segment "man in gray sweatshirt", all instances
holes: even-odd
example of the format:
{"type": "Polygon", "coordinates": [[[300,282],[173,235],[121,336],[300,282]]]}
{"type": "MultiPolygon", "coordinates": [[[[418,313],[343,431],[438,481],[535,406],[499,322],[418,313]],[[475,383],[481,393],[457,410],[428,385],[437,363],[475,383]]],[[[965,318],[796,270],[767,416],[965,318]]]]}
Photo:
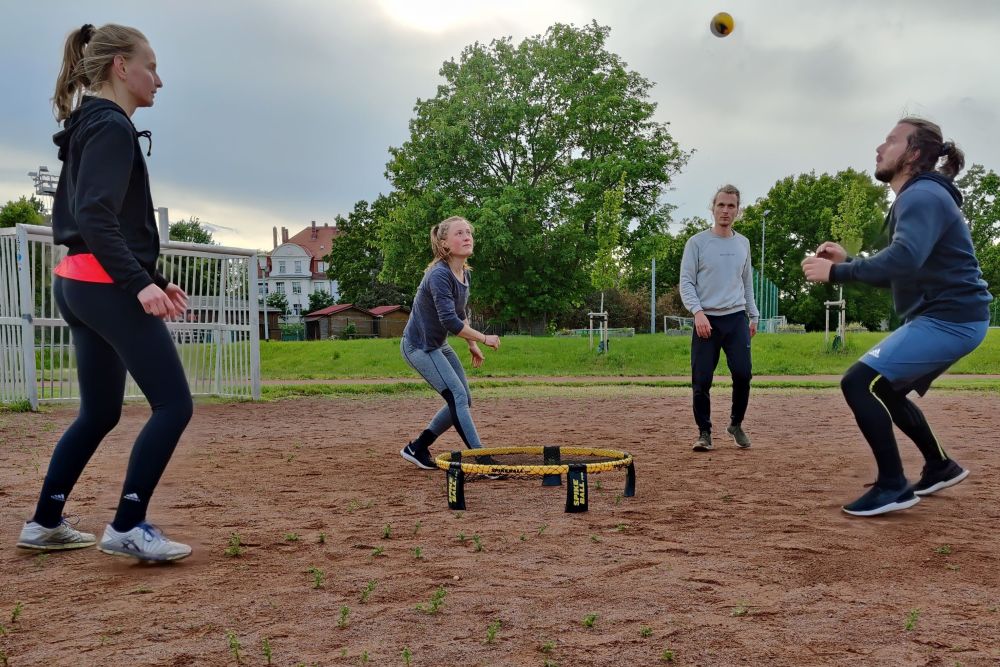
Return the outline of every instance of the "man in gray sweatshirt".
{"type": "Polygon", "coordinates": [[[721,350],[725,351],[733,382],[732,408],[728,432],[742,449],[750,448],[751,442],[741,426],[748,406],[751,376],[750,340],[756,332],[759,315],[754,299],[749,239],[732,230],[732,226],[740,212],[740,193],[733,185],[725,185],[718,190],[712,202],[714,226],[691,237],[686,243],[680,271],[680,295],[685,306],[694,316],[691,356],[694,417],[699,430],[699,436],[693,447],[694,451],[708,451],[713,448],[710,391],[721,350]]]}

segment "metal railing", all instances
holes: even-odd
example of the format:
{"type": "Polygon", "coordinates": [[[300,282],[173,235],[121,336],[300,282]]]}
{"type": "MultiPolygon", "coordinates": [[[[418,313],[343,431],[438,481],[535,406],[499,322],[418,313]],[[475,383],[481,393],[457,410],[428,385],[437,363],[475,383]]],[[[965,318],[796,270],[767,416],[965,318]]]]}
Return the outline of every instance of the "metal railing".
{"type": "MultiPolygon", "coordinates": [[[[182,321],[167,323],[183,363],[192,394],[260,398],[260,370],[256,267],[257,251],[189,243],[171,242],[162,245],[160,268],[166,278],[182,287],[189,295],[189,308],[182,321]]],[[[65,248],[53,245],[51,228],[21,224],[0,232],[0,403],[28,402],[36,410],[39,402],[79,399],[75,357],[69,329],[56,308],[52,292],[53,280],[52,269],[65,255],[65,248]]],[[[130,377],[124,395],[129,398],[143,395],[130,377]]]]}

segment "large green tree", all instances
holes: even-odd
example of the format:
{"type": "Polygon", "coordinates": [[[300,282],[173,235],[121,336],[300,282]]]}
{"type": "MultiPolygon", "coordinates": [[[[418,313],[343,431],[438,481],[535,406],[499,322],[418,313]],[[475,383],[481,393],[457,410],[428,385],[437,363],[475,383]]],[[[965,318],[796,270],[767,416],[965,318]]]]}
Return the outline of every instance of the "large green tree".
{"type": "MultiPolygon", "coordinates": [[[[191,296],[217,296],[218,278],[218,269],[215,265],[216,260],[201,257],[179,256],[166,253],[161,257],[161,270],[166,277],[186,291],[191,296]]],[[[194,215],[187,220],[182,220],[169,224],[169,239],[173,241],[217,245],[213,239],[211,230],[194,215]]],[[[246,277],[234,274],[227,277],[231,280],[241,281],[246,277]]]]}
{"type": "Polygon", "coordinates": [[[169,240],[176,241],[205,244],[210,245],[218,245],[213,239],[213,233],[197,216],[192,216],[187,220],[183,220],[169,224],[169,240]]]}
{"type": "Polygon", "coordinates": [[[311,313],[333,305],[335,302],[333,296],[328,292],[324,290],[317,290],[308,295],[308,306],[307,313],[311,313]]]}
{"type": "Polygon", "coordinates": [[[956,183],[964,197],[962,209],[969,224],[973,241],[985,280],[989,283],[991,292],[996,296],[1000,296],[1000,176],[992,170],[986,170],[984,166],[975,163],[956,183]]]}
{"type": "MultiPolygon", "coordinates": [[[[379,244],[379,229],[390,212],[395,200],[393,194],[387,197],[381,195],[371,204],[363,200],[356,203],[353,211],[346,217],[338,216],[336,220],[338,234],[333,240],[329,254],[324,258],[328,265],[327,275],[338,283],[339,303],[350,303],[367,308],[379,305],[409,305],[412,301],[412,293],[379,279],[384,260],[379,244]]],[[[418,249],[429,244],[426,237],[418,249]]]]}
{"type": "Polygon", "coordinates": [[[653,121],[655,106],[647,97],[652,84],[605,48],[610,29],[593,23],[581,28],[559,24],[516,45],[510,38],[470,45],[440,69],[443,80],[434,98],[417,101],[408,141],[392,150],[386,173],[399,197],[378,231],[384,256],[383,279],[415,287],[430,256],[427,237],[430,226],[449,215],[464,215],[475,225],[476,253],[472,261],[477,270],[473,297],[484,313],[500,319],[537,324],[550,315],[579,306],[592,288],[590,271],[598,250],[594,224],[604,196],[624,177],[623,220],[643,220],[653,212],[666,185],[688,158],[671,137],[666,124],[653,121]]]}
{"type": "MultiPolygon", "coordinates": [[[[802,323],[814,331],[824,327],[824,301],[836,300],[838,287],[828,284],[806,283],[800,265],[802,259],[825,240],[840,240],[857,247],[861,255],[871,254],[887,244],[883,215],[887,209],[887,188],[873,181],[868,174],[848,169],[833,175],[811,173],[788,177],[776,183],[764,198],[746,208],[743,218],[737,222],[737,231],[750,238],[755,268],[760,266],[761,227],[767,210],[764,256],[764,273],[779,289],[779,312],[793,322],[802,323]]],[[[893,314],[889,291],[858,284],[844,285],[848,321],[859,321],[869,328],[876,328],[893,314]]]]}
{"type": "Polygon", "coordinates": [[[278,311],[281,316],[285,317],[290,313],[290,309],[286,295],[284,293],[276,292],[271,292],[266,299],[267,308],[278,311]]]}
{"type": "Polygon", "coordinates": [[[45,224],[44,207],[43,203],[34,196],[28,197],[23,196],[18,199],[9,201],[0,208],[0,228],[12,227],[18,224],[24,224],[41,225],[45,224]]]}
{"type": "Polygon", "coordinates": [[[702,217],[686,218],[675,225],[676,231],[671,231],[669,209],[665,208],[634,227],[630,234],[630,241],[626,244],[629,249],[627,257],[628,265],[628,275],[625,283],[632,290],[648,289],[651,283],[652,259],[656,258],[656,289],[658,296],[678,287],[680,276],[680,266],[685,245],[689,238],[699,232],[709,228],[710,223],[702,217]]]}
{"type": "Polygon", "coordinates": [[[595,227],[597,250],[591,273],[592,286],[601,293],[618,287],[622,279],[621,249],[620,245],[622,237],[627,233],[627,226],[622,214],[624,202],[624,187],[625,179],[623,175],[616,187],[604,193],[602,207],[597,213],[595,227]]]}

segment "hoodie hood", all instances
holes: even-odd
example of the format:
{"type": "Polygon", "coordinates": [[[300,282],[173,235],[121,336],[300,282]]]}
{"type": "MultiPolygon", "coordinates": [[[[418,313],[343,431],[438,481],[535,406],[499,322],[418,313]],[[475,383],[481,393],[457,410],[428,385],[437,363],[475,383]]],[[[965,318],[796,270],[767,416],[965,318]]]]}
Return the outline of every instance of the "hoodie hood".
{"type": "Polygon", "coordinates": [[[925,172],[915,176],[906,183],[901,189],[899,193],[900,194],[917,181],[924,180],[929,180],[939,184],[946,190],[955,202],[957,206],[962,207],[963,197],[961,193],[957,188],[952,180],[937,172],[925,172]]]}
{"type": "Polygon", "coordinates": [[[67,151],[72,136],[77,129],[88,124],[97,118],[113,113],[117,113],[128,120],[135,132],[135,127],[126,113],[118,104],[106,99],[90,96],[85,96],[80,106],[72,112],[70,116],[64,123],[64,128],[53,135],[53,142],[58,148],[58,157],[61,161],[65,161],[67,151]]]}

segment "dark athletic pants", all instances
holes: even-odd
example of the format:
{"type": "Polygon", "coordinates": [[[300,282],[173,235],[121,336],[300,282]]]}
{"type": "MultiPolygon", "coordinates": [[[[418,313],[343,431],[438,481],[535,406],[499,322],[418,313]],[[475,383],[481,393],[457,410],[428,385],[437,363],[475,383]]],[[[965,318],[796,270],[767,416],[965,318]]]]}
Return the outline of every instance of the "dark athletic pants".
{"type": "Polygon", "coordinates": [[[120,418],[127,370],[131,374],[149,402],[153,413],[134,443],[113,527],[119,531],[128,531],[144,520],[150,499],[182,433],[192,416],[193,405],[182,364],[163,320],[144,312],[138,300],[114,285],[83,282],[56,277],[54,285],[55,299],[62,315],[69,326],[76,354],[81,402],[78,416],[56,444],[43,485],[34,520],[44,526],[53,527],[60,521],[64,503],[102,439],[115,427],[120,418]]]}
{"type": "Polygon", "coordinates": [[[708,339],[700,338],[695,330],[692,337],[691,356],[694,418],[700,431],[712,431],[710,394],[715,369],[718,364],[721,351],[725,351],[727,364],[732,376],[733,388],[731,422],[739,424],[743,421],[749,401],[751,374],[751,356],[749,323],[745,310],[722,316],[707,316],[712,328],[711,335],[708,339]]]}
{"type": "Polygon", "coordinates": [[[853,412],[859,427],[872,450],[877,463],[878,471],[876,482],[880,487],[893,489],[902,488],[907,484],[893,428],[893,423],[914,442],[925,458],[926,465],[932,467],[947,464],[948,457],[931,430],[921,410],[907,398],[909,387],[898,390],[883,376],[863,362],[856,362],[843,376],[841,386],[845,399],[853,412]]]}

